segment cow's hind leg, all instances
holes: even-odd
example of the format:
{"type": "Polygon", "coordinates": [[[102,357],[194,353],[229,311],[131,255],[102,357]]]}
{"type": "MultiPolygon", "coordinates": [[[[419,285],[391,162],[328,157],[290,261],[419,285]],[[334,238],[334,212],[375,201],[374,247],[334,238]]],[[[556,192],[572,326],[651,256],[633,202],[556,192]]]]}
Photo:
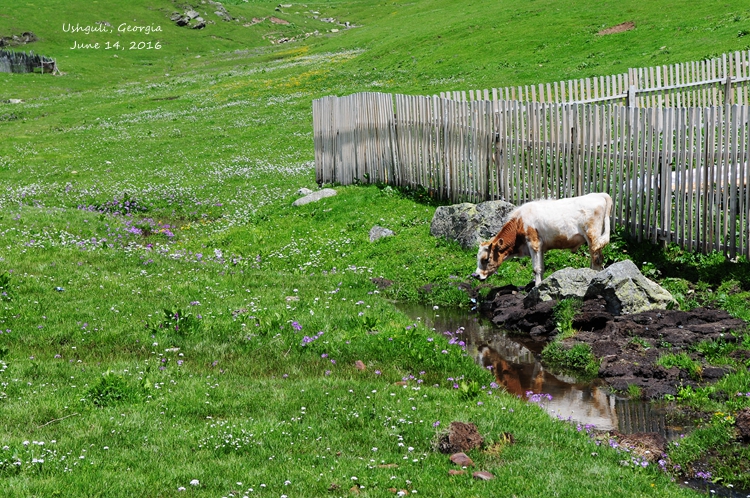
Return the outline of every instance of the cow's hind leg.
{"type": "Polygon", "coordinates": [[[603,268],[603,258],[602,249],[594,250],[595,249],[590,249],[591,264],[591,268],[600,272],[603,268]]]}
{"type": "Polygon", "coordinates": [[[591,229],[587,230],[586,236],[591,259],[591,268],[595,270],[603,270],[603,257],[602,250],[610,241],[610,224],[609,217],[605,217],[601,231],[598,229],[591,229]]]}

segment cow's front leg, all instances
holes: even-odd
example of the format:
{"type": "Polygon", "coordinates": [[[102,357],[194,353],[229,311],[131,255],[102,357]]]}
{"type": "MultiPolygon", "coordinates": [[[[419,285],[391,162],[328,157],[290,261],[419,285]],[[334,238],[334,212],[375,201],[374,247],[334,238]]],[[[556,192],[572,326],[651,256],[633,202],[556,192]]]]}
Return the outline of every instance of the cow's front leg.
{"type": "Polygon", "coordinates": [[[541,285],[544,269],[543,252],[539,249],[535,249],[530,246],[529,250],[531,258],[533,271],[535,276],[535,286],[541,285]]]}

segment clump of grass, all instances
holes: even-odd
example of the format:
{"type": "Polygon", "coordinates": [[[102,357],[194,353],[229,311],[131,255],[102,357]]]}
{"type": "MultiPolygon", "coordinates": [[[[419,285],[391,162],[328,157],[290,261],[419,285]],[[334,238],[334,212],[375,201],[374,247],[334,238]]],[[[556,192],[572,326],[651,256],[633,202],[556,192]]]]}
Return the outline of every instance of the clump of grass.
{"type": "Polygon", "coordinates": [[[0,273],[0,302],[5,301],[12,301],[14,294],[13,290],[11,286],[11,278],[9,272],[0,273]]]}
{"type": "Polygon", "coordinates": [[[581,376],[585,378],[590,378],[596,376],[598,372],[599,363],[588,344],[578,343],[567,349],[561,341],[557,340],[548,344],[542,352],[542,359],[552,367],[581,376]]]}
{"type": "Polygon", "coordinates": [[[104,407],[113,406],[122,403],[130,403],[135,402],[141,399],[141,392],[139,388],[134,386],[130,383],[122,376],[109,370],[101,376],[97,383],[88,390],[85,398],[98,407],[104,407]]]}
{"type": "Polygon", "coordinates": [[[629,384],[627,389],[627,393],[630,398],[634,399],[638,399],[642,398],[643,394],[643,391],[641,387],[637,385],[633,384],[629,384]]]}
{"type": "Polygon", "coordinates": [[[560,332],[559,336],[562,340],[576,335],[572,325],[575,317],[582,304],[582,300],[571,298],[566,298],[558,302],[553,309],[553,314],[557,328],[560,332]]]}
{"type": "Polygon", "coordinates": [[[185,337],[196,333],[201,329],[202,324],[199,318],[180,308],[174,309],[164,309],[162,321],[150,326],[151,332],[165,332],[170,335],[185,337]]]}
{"type": "Polygon", "coordinates": [[[702,375],[702,366],[699,362],[690,358],[687,353],[682,352],[677,354],[671,353],[662,356],[657,360],[656,365],[662,366],[665,368],[677,367],[681,370],[685,371],[695,380],[699,380],[702,375]]]}
{"type": "Polygon", "coordinates": [[[634,336],[629,340],[629,344],[633,345],[636,348],[640,350],[647,350],[652,347],[650,343],[644,339],[638,336],[634,336]]]}

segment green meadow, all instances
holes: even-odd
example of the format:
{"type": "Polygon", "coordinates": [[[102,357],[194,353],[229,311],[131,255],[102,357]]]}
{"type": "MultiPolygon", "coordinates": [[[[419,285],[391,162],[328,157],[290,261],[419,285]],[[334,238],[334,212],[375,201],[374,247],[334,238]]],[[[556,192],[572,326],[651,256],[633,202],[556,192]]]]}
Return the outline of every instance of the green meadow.
{"type": "MultiPolygon", "coordinates": [[[[104,1],[37,0],[11,3],[0,10],[0,37],[33,31],[40,40],[19,48],[54,58],[62,74],[0,74],[0,495],[5,496],[373,496],[695,496],[677,483],[695,474],[711,448],[724,448],[706,480],[750,489],[747,448],[735,443],[729,418],[750,404],[747,373],[731,376],[711,392],[684,391],[677,401],[705,414],[703,427],[661,465],[644,463],[588,430],[550,418],[536,403],[508,395],[468,356],[458,331],[432,330],[396,309],[396,301],[465,309],[470,321],[468,296],[458,287],[475,268],[475,254],[428,235],[436,203],[421,192],[378,186],[335,186],[338,195],[297,208],[291,205],[301,187],[315,188],[312,99],[364,91],[422,94],[546,82],[624,72],[629,68],[696,60],[749,48],[750,8],[745,2],[697,0],[682,9],[665,0],[616,2],[528,0],[524,2],[417,0],[411,2],[317,1],[302,4],[233,0],[222,4],[233,20],[223,20],[210,0],[192,5],[209,24],[200,30],[177,26],[169,17],[186,5],[165,0],[104,1]],[[455,466],[435,448],[452,421],[473,422],[485,438],[485,447],[468,452],[475,464],[465,475],[448,475],[455,466]],[[370,244],[368,230],[376,223],[397,234],[370,244]],[[634,30],[601,37],[597,31],[630,20],[634,30]],[[472,470],[490,471],[496,479],[482,482],[471,477],[472,470]]],[[[619,235],[605,254],[609,262],[630,256],[670,289],[685,309],[710,303],[750,320],[748,263],[638,245],[619,235]]],[[[526,285],[533,274],[524,260],[505,264],[493,283],[526,285]]],[[[547,273],[566,266],[588,266],[583,253],[549,255],[547,273]]],[[[717,361],[728,361],[726,347],[704,345],[717,361]]]]}

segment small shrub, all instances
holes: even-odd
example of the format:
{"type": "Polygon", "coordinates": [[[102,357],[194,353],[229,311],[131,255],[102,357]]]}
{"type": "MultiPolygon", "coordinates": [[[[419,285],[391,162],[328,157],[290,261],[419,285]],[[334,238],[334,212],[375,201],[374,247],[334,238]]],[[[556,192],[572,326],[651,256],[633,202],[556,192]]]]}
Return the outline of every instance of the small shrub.
{"type": "Polygon", "coordinates": [[[164,309],[164,319],[160,322],[151,326],[152,332],[161,332],[173,333],[178,336],[185,337],[197,332],[201,329],[202,323],[200,319],[189,313],[184,312],[180,307],[173,310],[164,309]]]}
{"type": "Polygon", "coordinates": [[[475,399],[482,391],[477,381],[470,381],[468,382],[462,381],[459,386],[459,395],[460,399],[466,401],[475,399]]]}

